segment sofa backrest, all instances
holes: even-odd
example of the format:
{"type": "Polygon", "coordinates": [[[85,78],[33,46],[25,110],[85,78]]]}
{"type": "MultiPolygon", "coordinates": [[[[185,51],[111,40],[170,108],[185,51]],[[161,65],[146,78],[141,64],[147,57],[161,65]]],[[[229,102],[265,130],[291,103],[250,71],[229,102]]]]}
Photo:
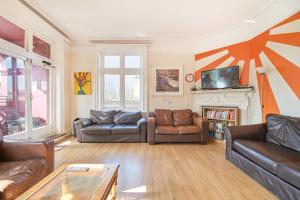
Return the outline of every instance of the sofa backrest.
{"type": "Polygon", "coordinates": [[[90,117],[93,121],[94,123],[99,124],[136,124],[142,117],[142,113],[140,112],[130,112],[119,110],[120,111],[112,110],[104,111],[90,110],[90,117]]]}
{"type": "Polygon", "coordinates": [[[183,110],[174,110],[173,113],[174,124],[175,126],[182,125],[192,125],[193,123],[193,114],[191,110],[189,109],[185,109],[183,110]]]}
{"type": "Polygon", "coordinates": [[[154,114],[155,112],[155,122],[157,125],[164,126],[173,126],[173,112],[171,110],[163,109],[155,109],[154,114]]]}
{"type": "Polygon", "coordinates": [[[116,124],[136,124],[142,117],[142,113],[140,112],[131,112],[123,111],[118,111],[114,116],[114,120],[112,121],[116,124]]]}
{"type": "Polygon", "coordinates": [[[300,152],[300,118],[293,117],[275,114],[268,114],[266,118],[267,128],[266,141],[269,142],[279,145],[281,145],[295,150],[300,152]]]}
{"type": "Polygon", "coordinates": [[[163,109],[155,109],[154,113],[155,115],[156,120],[155,121],[157,125],[166,126],[170,126],[189,125],[193,124],[193,114],[191,110],[189,109],[177,110],[171,111],[173,110],[163,109]]]}
{"type": "Polygon", "coordinates": [[[113,124],[114,116],[115,115],[117,111],[113,110],[104,111],[90,110],[90,117],[93,121],[94,123],[101,124],[113,124]]]}

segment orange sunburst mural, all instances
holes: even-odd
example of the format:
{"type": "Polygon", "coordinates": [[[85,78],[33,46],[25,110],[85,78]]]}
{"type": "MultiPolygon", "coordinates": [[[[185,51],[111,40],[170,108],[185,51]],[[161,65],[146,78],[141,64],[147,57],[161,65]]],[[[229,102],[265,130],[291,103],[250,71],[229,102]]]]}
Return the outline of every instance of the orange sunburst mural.
{"type": "Polygon", "coordinates": [[[261,84],[261,78],[265,79],[263,89],[265,94],[264,103],[265,106],[263,116],[264,116],[268,113],[278,113],[295,115],[295,109],[298,109],[297,113],[300,117],[300,12],[297,13],[250,40],[240,43],[220,48],[195,55],[196,65],[197,69],[195,72],[195,81],[199,81],[201,78],[201,71],[224,67],[236,65],[240,65],[240,85],[252,85],[258,88],[258,95],[261,96],[261,88],[257,87],[261,84]],[[262,77],[255,72],[255,67],[265,66],[269,69],[264,77],[262,77]]]}

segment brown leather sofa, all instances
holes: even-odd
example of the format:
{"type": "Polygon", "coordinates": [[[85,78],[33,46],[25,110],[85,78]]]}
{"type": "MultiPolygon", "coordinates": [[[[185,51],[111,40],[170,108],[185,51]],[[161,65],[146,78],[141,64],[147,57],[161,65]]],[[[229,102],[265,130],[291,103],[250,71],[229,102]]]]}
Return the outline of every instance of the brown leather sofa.
{"type": "Polygon", "coordinates": [[[249,125],[243,126],[229,127],[225,133],[226,139],[226,158],[240,168],[250,176],[276,195],[281,199],[298,200],[300,199],[300,118],[289,117],[281,115],[269,114],[266,118],[266,123],[262,124],[249,125]]]}
{"type": "Polygon", "coordinates": [[[54,170],[54,141],[34,141],[12,142],[3,141],[1,132],[0,145],[0,199],[11,200],[15,199],[20,195],[31,187],[54,170]]]}
{"type": "Polygon", "coordinates": [[[98,142],[147,142],[147,121],[146,117],[143,117],[143,113],[139,112],[131,112],[111,110],[107,111],[102,111],[90,110],[90,118],[79,118],[75,120],[73,124],[74,134],[77,138],[78,143],[79,142],[93,143],[98,142]]]}
{"type": "Polygon", "coordinates": [[[206,144],[208,136],[208,120],[200,118],[197,113],[193,113],[190,109],[180,110],[175,110],[157,109],[153,112],[150,112],[148,116],[148,140],[149,144],[153,144],[163,142],[199,142],[203,144],[206,144]]]}

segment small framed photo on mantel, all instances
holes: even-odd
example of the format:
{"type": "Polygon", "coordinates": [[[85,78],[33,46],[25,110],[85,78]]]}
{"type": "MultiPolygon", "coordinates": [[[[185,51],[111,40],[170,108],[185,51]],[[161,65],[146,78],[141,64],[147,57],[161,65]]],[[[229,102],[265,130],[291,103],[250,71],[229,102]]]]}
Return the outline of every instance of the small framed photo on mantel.
{"type": "Polygon", "coordinates": [[[153,95],[162,96],[182,96],[183,94],[183,66],[179,66],[161,67],[155,67],[157,66],[153,67],[152,80],[153,84],[153,95]]]}

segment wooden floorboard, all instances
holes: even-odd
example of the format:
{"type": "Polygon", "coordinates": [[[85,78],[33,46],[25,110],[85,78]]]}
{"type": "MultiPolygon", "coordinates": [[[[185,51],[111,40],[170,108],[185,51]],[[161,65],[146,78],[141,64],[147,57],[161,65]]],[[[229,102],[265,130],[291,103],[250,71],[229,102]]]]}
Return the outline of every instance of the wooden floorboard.
{"type": "Polygon", "coordinates": [[[91,163],[120,164],[117,192],[117,198],[130,200],[139,199],[181,200],[215,200],[233,200],[237,199],[245,200],[249,199],[268,200],[276,199],[276,197],[224,158],[225,145],[211,140],[208,145],[192,144],[167,144],[149,145],[145,143],[97,143],[93,144],[81,143],[72,140],[71,144],[55,153],[55,168],[65,163],[91,163]]]}

